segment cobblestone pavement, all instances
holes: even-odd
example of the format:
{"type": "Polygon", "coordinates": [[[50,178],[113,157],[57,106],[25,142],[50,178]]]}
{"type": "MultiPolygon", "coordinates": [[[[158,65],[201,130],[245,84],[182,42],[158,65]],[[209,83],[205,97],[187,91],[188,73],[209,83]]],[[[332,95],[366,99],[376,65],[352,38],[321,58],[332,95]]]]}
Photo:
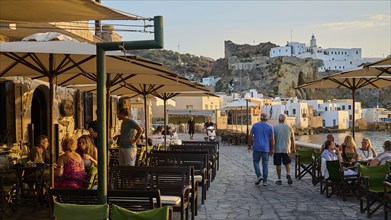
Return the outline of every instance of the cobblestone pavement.
{"type": "MultiPolygon", "coordinates": [[[[342,201],[342,198],[334,195],[330,198],[326,198],[324,194],[320,194],[319,185],[313,186],[310,177],[306,175],[302,180],[294,180],[294,161],[292,164],[291,175],[294,181],[292,185],[288,185],[285,176],[285,168],[282,169],[283,185],[276,185],[277,175],[276,171],[271,159],[269,159],[269,186],[255,185],[255,175],[252,163],[252,154],[248,152],[246,146],[234,146],[220,145],[220,169],[217,173],[216,179],[211,183],[211,187],[207,192],[207,197],[204,205],[199,206],[199,212],[195,219],[200,220],[230,220],[241,219],[245,220],[266,219],[341,219],[367,219],[366,214],[361,214],[359,210],[359,200],[352,196],[348,196],[346,202],[342,201]]],[[[383,219],[383,210],[381,209],[374,214],[371,219],[383,219]]],[[[202,140],[202,135],[196,135],[194,140],[202,140]]],[[[187,138],[182,136],[182,140],[187,138]]]]}
{"type": "MultiPolygon", "coordinates": [[[[252,165],[252,154],[248,153],[245,146],[236,146],[220,145],[220,169],[217,173],[216,179],[211,183],[211,187],[207,192],[207,198],[204,205],[199,204],[199,211],[196,220],[237,220],[274,219],[319,219],[335,220],[344,219],[368,219],[365,214],[359,213],[359,200],[351,196],[347,197],[347,201],[342,201],[342,198],[334,196],[327,198],[323,195],[319,193],[319,185],[313,186],[310,179],[307,175],[301,180],[294,180],[293,185],[288,185],[286,179],[283,178],[283,185],[277,185],[274,183],[277,178],[275,168],[272,164],[272,160],[269,160],[269,186],[254,186],[255,176],[252,165]]],[[[39,210],[33,211],[32,207],[22,208],[16,213],[12,214],[8,213],[4,219],[18,219],[22,220],[39,219],[48,219],[48,208],[40,206],[39,210]]],[[[383,210],[379,210],[373,215],[372,220],[383,219],[383,210]]],[[[181,140],[189,140],[188,134],[179,134],[181,140]]],[[[203,140],[203,134],[196,134],[193,140],[203,140]]],[[[294,169],[292,169],[291,176],[294,177],[294,169]]],[[[179,219],[177,214],[175,213],[174,218],[179,219]]],[[[285,176],[284,168],[282,175],[285,176]]]]}

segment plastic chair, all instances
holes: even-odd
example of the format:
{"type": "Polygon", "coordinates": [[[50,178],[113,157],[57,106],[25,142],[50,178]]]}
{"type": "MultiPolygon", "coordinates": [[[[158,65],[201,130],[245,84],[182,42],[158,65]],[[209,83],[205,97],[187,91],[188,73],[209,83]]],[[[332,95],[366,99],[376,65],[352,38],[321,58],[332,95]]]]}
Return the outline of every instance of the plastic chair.
{"type": "Polygon", "coordinates": [[[307,173],[311,175],[312,176],[314,176],[312,168],[313,164],[313,159],[312,159],[314,151],[314,149],[312,148],[298,148],[296,149],[295,168],[295,177],[296,179],[300,179],[304,177],[307,173]]]}
{"type": "Polygon", "coordinates": [[[370,217],[383,205],[382,199],[384,195],[384,185],[383,183],[385,179],[386,174],[389,172],[389,168],[387,164],[376,166],[375,167],[365,166],[359,165],[360,177],[359,181],[360,197],[360,212],[362,213],[367,212],[367,216],[370,217]]]}

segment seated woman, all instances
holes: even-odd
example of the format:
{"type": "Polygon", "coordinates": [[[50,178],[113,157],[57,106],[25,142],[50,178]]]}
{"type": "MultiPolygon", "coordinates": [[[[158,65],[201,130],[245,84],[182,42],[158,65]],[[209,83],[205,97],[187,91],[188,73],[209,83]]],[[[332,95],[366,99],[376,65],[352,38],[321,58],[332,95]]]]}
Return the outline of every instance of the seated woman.
{"type": "Polygon", "coordinates": [[[356,151],[356,153],[354,157],[353,162],[358,161],[368,161],[373,160],[376,156],[377,155],[371,144],[371,142],[369,138],[363,138],[361,144],[361,148],[357,148],[356,151]]]}
{"type": "Polygon", "coordinates": [[[152,135],[161,135],[161,133],[163,130],[163,126],[158,126],[152,133],[152,135]]]}
{"type": "Polygon", "coordinates": [[[374,159],[371,161],[370,166],[375,166],[382,165],[386,163],[386,161],[391,161],[391,140],[386,140],[383,145],[383,148],[384,152],[380,154],[374,159]]]}
{"type": "Polygon", "coordinates": [[[61,145],[65,153],[60,156],[57,161],[57,168],[55,174],[56,177],[62,177],[56,179],[55,184],[55,188],[86,188],[85,184],[86,176],[83,160],[79,154],[75,152],[77,145],[76,139],[72,137],[65,137],[62,142],[61,145]]]}
{"type": "Polygon", "coordinates": [[[96,165],[97,167],[97,148],[94,146],[90,137],[86,135],[82,135],[78,140],[78,146],[76,150],[76,151],[82,158],[84,162],[84,165],[87,171],[88,171],[92,164],[96,165]]]}
{"type": "Polygon", "coordinates": [[[344,141],[339,150],[342,152],[342,157],[344,162],[346,162],[350,163],[351,161],[354,157],[355,154],[356,156],[356,144],[352,136],[349,135],[345,137],[344,141]],[[353,155],[349,157],[348,155],[353,155]]]}

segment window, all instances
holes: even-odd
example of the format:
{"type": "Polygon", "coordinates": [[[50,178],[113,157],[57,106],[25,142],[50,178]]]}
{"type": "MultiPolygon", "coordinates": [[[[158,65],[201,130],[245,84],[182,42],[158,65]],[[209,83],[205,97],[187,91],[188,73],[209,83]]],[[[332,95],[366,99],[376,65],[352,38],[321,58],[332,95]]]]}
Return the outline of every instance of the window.
{"type": "Polygon", "coordinates": [[[292,115],[293,113],[295,116],[296,112],[296,109],[293,109],[292,111],[292,115]]]}
{"type": "Polygon", "coordinates": [[[352,108],[352,106],[350,105],[348,105],[348,110],[351,110],[352,108]]]}
{"type": "Polygon", "coordinates": [[[345,105],[343,105],[342,108],[342,110],[345,110],[345,105]]]}
{"type": "Polygon", "coordinates": [[[349,120],[352,120],[352,115],[349,115],[349,120]]]}
{"type": "Polygon", "coordinates": [[[358,51],[356,51],[356,55],[358,55],[358,51]]]}
{"type": "Polygon", "coordinates": [[[186,105],[186,109],[189,110],[193,110],[193,105],[186,105]]]}
{"type": "Polygon", "coordinates": [[[333,119],[333,126],[336,126],[336,121],[337,120],[333,119]]]}
{"type": "Polygon", "coordinates": [[[326,127],[326,125],[325,120],[322,120],[322,126],[325,127],[326,127]]]}
{"type": "Polygon", "coordinates": [[[325,107],[325,111],[328,111],[328,107],[325,107]]]}

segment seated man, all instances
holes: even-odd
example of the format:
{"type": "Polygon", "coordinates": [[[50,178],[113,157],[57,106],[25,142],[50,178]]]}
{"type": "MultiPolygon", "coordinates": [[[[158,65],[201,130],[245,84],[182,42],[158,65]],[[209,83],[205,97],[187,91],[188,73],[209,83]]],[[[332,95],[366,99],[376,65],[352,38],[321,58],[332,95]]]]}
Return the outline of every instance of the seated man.
{"type": "MultiPolygon", "coordinates": [[[[324,146],[325,148],[321,155],[322,160],[328,161],[339,160],[341,163],[343,160],[341,151],[339,151],[339,149],[335,147],[335,143],[329,140],[325,142],[324,146]]],[[[353,175],[357,174],[356,172],[350,169],[346,169],[344,170],[344,174],[345,176],[349,175],[353,175]]],[[[326,164],[322,164],[322,173],[324,173],[327,169],[325,165],[326,164]]]]}
{"type": "Polygon", "coordinates": [[[48,149],[49,144],[48,137],[44,135],[41,135],[37,137],[36,146],[34,146],[30,151],[27,160],[36,163],[50,163],[50,153],[48,149]]]}
{"type": "Polygon", "coordinates": [[[391,140],[386,140],[383,145],[383,148],[384,152],[380,154],[374,159],[370,162],[370,166],[375,166],[382,165],[386,163],[386,161],[391,161],[391,140]]]}
{"type": "MultiPolygon", "coordinates": [[[[335,138],[333,134],[329,133],[326,138],[328,139],[325,141],[330,141],[335,143],[335,148],[340,148],[340,145],[336,144],[335,142],[335,138]]],[[[327,143],[324,143],[321,147],[321,152],[323,152],[325,148],[325,144],[327,143]]]]}

